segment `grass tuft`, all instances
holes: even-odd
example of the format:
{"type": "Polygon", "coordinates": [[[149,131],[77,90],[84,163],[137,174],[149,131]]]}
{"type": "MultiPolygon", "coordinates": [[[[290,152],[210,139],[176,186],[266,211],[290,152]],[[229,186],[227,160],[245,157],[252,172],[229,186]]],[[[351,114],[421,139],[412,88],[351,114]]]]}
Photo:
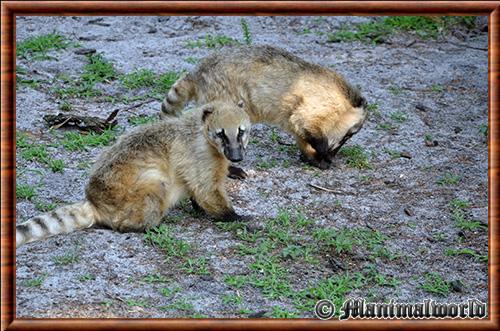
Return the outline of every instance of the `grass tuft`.
{"type": "Polygon", "coordinates": [[[40,35],[31,37],[21,42],[16,45],[16,56],[20,58],[38,60],[51,59],[47,54],[50,50],[58,50],[67,48],[76,45],[65,37],[57,33],[49,33],[51,34],[40,35]]]}
{"type": "Polygon", "coordinates": [[[369,161],[368,156],[364,149],[360,145],[356,145],[349,147],[342,147],[339,152],[340,155],[346,157],[347,161],[346,161],[348,166],[353,168],[364,169],[371,169],[373,168],[369,161]]]}

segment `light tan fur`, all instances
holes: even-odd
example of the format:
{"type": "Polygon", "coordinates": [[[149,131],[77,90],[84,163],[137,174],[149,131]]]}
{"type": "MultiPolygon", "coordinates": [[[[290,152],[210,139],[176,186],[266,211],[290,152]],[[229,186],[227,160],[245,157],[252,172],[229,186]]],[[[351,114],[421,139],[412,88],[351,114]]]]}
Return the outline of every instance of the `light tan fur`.
{"type": "Polygon", "coordinates": [[[191,100],[198,104],[202,104],[216,100],[233,104],[242,99],[247,112],[252,122],[264,123],[277,126],[294,135],[306,161],[322,168],[327,167],[331,159],[346,140],[360,129],[366,117],[365,107],[366,102],[357,89],[348,84],[343,77],[334,71],[305,61],[283,50],[268,46],[240,47],[212,54],[201,62],[196,69],[182,77],[173,85],[162,104],[161,117],[178,116],[187,102],[191,100]]]}
{"type": "Polygon", "coordinates": [[[103,152],[94,165],[85,192],[86,200],[72,205],[61,207],[51,212],[33,218],[16,227],[16,246],[61,233],[65,233],[97,225],[105,226],[121,232],[136,231],[143,231],[159,224],[165,212],[183,198],[191,197],[194,205],[201,208],[214,218],[229,221],[242,218],[235,213],[224,187],[229,163],[228,159],[241,159],[248,142],[250,123],[248,115],[239,107],[234,108],[225,103],[213,102],[187,113],[182,117],[143,126],[123,136],[112,146],[103,152]]]}

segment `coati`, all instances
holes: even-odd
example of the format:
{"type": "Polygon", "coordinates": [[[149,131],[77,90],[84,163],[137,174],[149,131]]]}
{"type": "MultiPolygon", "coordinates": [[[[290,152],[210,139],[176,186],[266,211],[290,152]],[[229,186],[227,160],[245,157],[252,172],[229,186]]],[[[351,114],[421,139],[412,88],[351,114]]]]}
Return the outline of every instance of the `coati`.
{"type": "Polygon", "coordinates": [[[102,153],[93,167],[85,192],[86,199],[81,202],[61,207],[53,211],[33,218],[16,227],[16,246],[54,235],[91,227],[95,225],[104,226],[122,232],[140,232],[159,224],[164,213],[184,197],[191,197],[195,208],[201,208],[214,218],[223,221],[231,221],[249,218],[236,214],[224,188],[224,182],[227,175],[229,161],[237,162],[242,160],[249,139],[250,119],[244,110],[240,107],[233,108],[231,104],[214,101],[187,113],[182,117],[143,126],[123,136],[113,145],[102,153]]]}
{"type": "Polygon", "coordinates": [[[197,105],[216,100],[232,104],[242,99],[245,105],[245,109],[253,123],[258,122],[277,126],[294,135],[302,154],[302,159],[321,169],[327,168],[340,147],[354,134],[360,130],[366,118],[366,101],[357,89],[348,84],[342,76],[334,71],[305,61],[284,50],[269,46],[231,48],[208,56],[192,71],[177,80],[171,88],[163,102],[160,117],[177,116],[187,102],[193,100],[197,105]]]}

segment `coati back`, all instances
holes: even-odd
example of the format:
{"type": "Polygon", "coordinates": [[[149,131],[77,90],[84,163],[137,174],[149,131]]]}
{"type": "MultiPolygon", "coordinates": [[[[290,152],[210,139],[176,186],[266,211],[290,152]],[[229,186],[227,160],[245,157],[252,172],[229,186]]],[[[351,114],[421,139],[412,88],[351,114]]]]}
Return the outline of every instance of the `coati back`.
{"type": "Polygon", "coordinates": [[[234,108],[227,103],[211,102],[178,118],[143,126],[123,136],[112,146],[103,152],[95,163],[85,190],[85,201],[58,208],[54,211],[37,216],[16,227],[16,246],[58,234],[70,232],[98,225],[105,226],[121,232],[142,231],[159,224],[165,212],[183,198],[191,197],[194,206],[202,209],[214,218],[224,221],[231,221],[243,218],[235,213],[224,187],[229,161],[237,162],[242,160],[249,139],[250,123],[249,117],[241,107],[234,108]]]}
{"type": "Polygon", "coordinates": [[[244,101],[245,108],[252,122],[259,122],[278,126],[294,135],[305,160],[321,168],[326,168],[341,146],[354,134],[360,130],[366,118],[366,101],[357,89],[348,84],[342,76],[334,71],[305,61],[289,52],[269,46],[228,48],[221,52],[212,54],[206,58],[191,72],[180,78],[171,88],[162,104],[161,117],[177,116],[188,101],[193,100],[197,105],[216,100],[234,104],[240,99],[244,101]]]}

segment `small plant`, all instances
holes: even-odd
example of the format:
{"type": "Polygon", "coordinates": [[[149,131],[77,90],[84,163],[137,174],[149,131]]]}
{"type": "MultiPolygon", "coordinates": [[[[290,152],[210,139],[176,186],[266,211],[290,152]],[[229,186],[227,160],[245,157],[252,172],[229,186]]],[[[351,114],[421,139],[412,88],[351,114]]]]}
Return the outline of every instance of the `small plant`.
{"type": "Polygon", "coordinates": [[[467,255],[472,257],[478,261],[483,262],[488,262],[488,256],[486,255],[481,255],[477,253],[473,250],[468,248],[460,249],[451,249],[451,248],[445,250],[445,255],[448,256],[467,255]]]}
{"type": "Polygon", "coordinates": [[[47,277],[47,274],[44,274],[40,276],[33,279],[25,280],[22,283],[23,286],[31,288],[40,287],[43,283],[47,277]]]}
{"type": "Polygon", "coordinates": [[[162,288],[160,291],[160,292],[164,297],[169,298],[173,297],[174,295],[180,291],[180,288],[178,287],[174,287],[172,288],[162,288]]]}
{"type": "Polygon", "coordinates": [[[65,164],[63,160],[59,159],[49,159],[48,161],[48,165],[52,172],[63,172],[64,170],[65,164]]]}
{"type": "Polygon", "coordinates": [[[198,63],[200,61],[196,58],[191,56],[186,58],[185,59],[186,62],[194,65],[198,63]]]}
{"type": "Polygon", "coordinates": [[[244,286],[247,282],[247,277],[243,275],[228,275],[230,276],[226,276],[224,280],[226,284],[234,288],[238,288],[238,289],[244,286]]]}
{"type": "Polygon", "coordinates": [[[460,176],[450,173],[446,173],[436,181],[436,184],[443,186],[457,185],[460,181],[460,176]]]}
{"type": "Polygon", "coordinates": [[[153,228],[147,231],[144,236],[146,242],[152,245],[161,249],[165,252],[167,259],[174,257],[181,257],[185,256],[190,249],[190,245],[186,242],[182,240],[177,239],[172,235],[172,231],[170,227],[166,226],[165,224],[161,224],[159,227],[153,228]]]}
{"type": "Polygon", "coordinates": [[[149,301],[146,299],[138,300],[132,299],[128,299],[127,301],[126,299],[126,304],[130,307],[145,307],[149,305],[149,301]]]}
{"type": "Polygon", "coordinates": [[[73,252],[69,252],[62,255],[54,257],[53,260],[56,265],[62,266],[69,265],[75,263],[79,261],[79,256],[73,252]]]}
{"type": "Polygon", "coordinates": [[[165,283],[169,281],[169,280],[167,277],[160,274],[150,274],[152,275],[148,275],[142,278],[142,281],[148,283],[165,283]]]}
{"type": "Polygon", "coordinates": [[[392,86],[390,87],[389,88],[389,92],[396,96],[400,95],[401,93],[402,95],[403,89],[397,86],[392,86]]]}
{"type": "Polygon", "coordinates": [[[192,274],[205,275],[209,274],[206,263],[206,259],[204,258],[192,259],[188,258],[182,267],[182,270],[189,274],[192,274]]]}
{"type": "Polygon", "coordinates": [[[57,207],[55,204],[41,201],[37,201],[36,203],[35,201],[35,208],[40,211],[43,212],[51,211],[55,209],[57,207]]]}
{"type": "Polygon", "coordinates": [[[435,84],[434,83],[431,87],[431,91],[435,93],[441,93],[445,91],[445,88],[443,86],[435,84]]]}
{"type": "Polygon", "coordinates": [[[119,78],[123,86],[129,89],[134,89],[146,87],[150,87],[154,85],[156,77],[153,71],[149,69],[140,69],[133,72],[124,75],[119,78]]]}
{"type": "Polygon", "coordinates": [[[84,274],[78,277],[78,280],[81,282],[85,282],[93,280],[95,280],[95,275],[89,274],[91,273],[87,273],[85,274],[84,274]]]}
{"type": "Polygon", "coordinates": [[[407,121],[408,118],[406,114],[402,112],[398,111],[391,113],[390,116],[391,119],[399,123],[403,123],[403,122],[407,121]]]}
{"type": "Polygon", "coordinates": [[[132,116],[128,118],[128,122],[133,125],[142,125],[152,123],[154,123],[157,119],[153,117],[144,115],[138,115],[136,116],[132,116]]]}
{"type": "Polygon", "coordinates": [[[71,111],[73,107],[72,107],[71,103],[70,103],[67,101],[63,101],[60,107],[61,110],[64,111],[71,111]]]}
{"type": "Polygon", "coordinates": [[[19,199],[31,200],[38,195],[37,194],[35,187],[29,185],[17,184],[16,185],[16,198],[19,199]]]}
{"type": "Polygon", "coordinates": [[[180,78],[181,74],[176,72],[165,72],[160,75],[156,84],[156,88],[157,92],[162,94],[162,95],[167,93],[173,84],[180,78]]]}
{"type": "Polygon", "coordinates": [[[428,273],[423,277],[425,277],[425,281],[421,286],[424,291],[428,293],[435,294],[442,296],[447,296],[450,292],[450,287],[449,283],[444,280],[440,274],[434,272],[430,272],[432,273],[428,273]]]}
{"type": "Polygon", "coordinates": [[[479,133],[485,137],[486,139],[488,136],[488,124],[481,124],[479,127],[479,133]]]}
{"type": "Polygon", "coordinates": [[[47,52],[54,49],[58,50],[67,48],[74,45],[74,44],[65,37],[57,33],[50,33],[50,34],[34,36],[27,39],[17,44],[16,51],[17,57],[26,59],[28,58],[36,60],[41,60],[48,59],[47,52]]]}
{"type": "Polygon", "coordinates": [[[362,147],[358,145],[356,145],[349,147],[342,147],[339,152],[339,154],[347,158],[347,165],[354,168],[363,169],[372,169],[368,156],[362,147]]]}
{"type": "Polygon", "coordinates": [[[240,22],[242,29],[243,33],[243,37],[245,44],[250,45],[252,44],[252,40],[251,35],[249,28],[248,22],[243,18],[241,18],[240,22]]]}
{"type": "Polygon", "coordinates": [[[279,164],[278,163],[276,160],[272,159],[273,160],[265,161],[267,160],[262,160],[256,164],[256,167],[260,170],[267,170],[275,167],[279,164]]]}
{"type": "Polygon", "coordinates": [[[297,318],[297,314],[295,312],[289,311],[277,306],[274,306],[270,315],[269,316],[269,317],[274,318],[297,318]]]}
{"type": "Polygon", "coordinates": [[[233,38],[222,35],[218,35],[214,36],[210,35],[205,35],[205,37],[192,41],[188,41],[186,45],[189,48],[200,48],[204,47],[212,49],[225,46],[232,45],[236,45],[240,43],[233,38]]]}
{"type": "Polygon", "coordinates": [[[24,148],[21,152],[21,157],[26,160],[29,161],[38,161],[44,163],[45,163],[48,157],[48,154],[45,145],[30,144],[24,148]]]}
{"type": "Polygon", "coordinates": [[[116,136],[117,132],[113,129],[108,129],[101,133],[97,133],[91,132],[87,134],[83,134],[74,132],[66,132],[61,142],[64,148],[70,151],[81,151],[86,149],[89,147],[106,146],[113,142],[116,136]]]}
{"type": "Polygon", "coordinates": [[[96,53],[98,54],[92,54],[87,56],[88,63],[83,68],[84,72],[80,78],[85,82],[92,84],[103,82],[109,82],[117,77],[117,72],[112,63],[105,59],[102,54],[96,53]]]}
{"type": "Polygon", "coordinates": [[[242,299],[241,296],[229,294],[225,295],[224,295],[222,299],[223,304],[228,305],[239,305],[242,303],[242,299]]]}

